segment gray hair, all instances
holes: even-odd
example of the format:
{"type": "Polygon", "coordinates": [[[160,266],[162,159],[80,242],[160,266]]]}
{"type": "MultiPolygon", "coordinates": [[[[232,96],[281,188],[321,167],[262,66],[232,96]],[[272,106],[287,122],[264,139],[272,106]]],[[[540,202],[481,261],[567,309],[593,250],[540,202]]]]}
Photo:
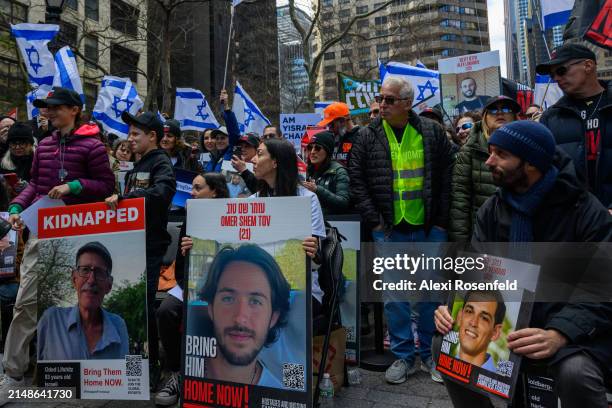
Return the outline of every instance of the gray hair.
{"type": "Polygon", "coordinates": [[[388,85],[387,86],[399,87],[399,94],[400,98],[404,98],[413,101],[414,99],[414,90],[410,82],[404,78],[399,76],[394,76],[388,75],[384,80],[382,86],[388,85]]]}

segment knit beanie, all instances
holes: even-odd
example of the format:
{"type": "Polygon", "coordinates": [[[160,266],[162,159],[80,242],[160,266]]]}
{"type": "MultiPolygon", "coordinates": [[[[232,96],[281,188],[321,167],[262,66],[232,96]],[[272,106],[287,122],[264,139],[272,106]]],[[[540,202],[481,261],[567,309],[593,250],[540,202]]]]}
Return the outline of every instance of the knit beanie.
{"type": "Polygon", "coordinates": [[[552,163],[555,151],[556,144],[552,132],[545,126],[537,122],[524,120],[509,123],[496,130],[491,136],[488,141],[489,145],[494,145],[513,154],[529,163],[539,169],[542,173],[546,173],[549,169],[552,163]]]}
{"type": "Polygon", "coordinates": [[[22,122],[17,122],[11,126],[8,131],[7,138],[7,143],[18,140],[24,140],[31,144],[34,144],[33,130],[30,124],[22,122]]]}
{"type": "Polygon", "coordinates": [[[327,153],[329,155],[333,154],[335,143],[335,138],[333,133],[329,131],[324,131],[318,133],[313,136],[310,142],[321,146],[327,153]]]}

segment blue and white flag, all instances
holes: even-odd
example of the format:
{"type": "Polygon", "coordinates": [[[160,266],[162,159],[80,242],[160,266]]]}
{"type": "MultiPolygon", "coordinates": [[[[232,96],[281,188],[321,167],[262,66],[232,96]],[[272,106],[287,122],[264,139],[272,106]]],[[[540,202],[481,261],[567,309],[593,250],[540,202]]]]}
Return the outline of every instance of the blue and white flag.
{"type": "Polygon", "coordinates": [[[270,122],[265,116],[238,82],[237,81],[234,96],[232,110],[236,117],[241,135],[250,132],[254,132],[259,135],[263,134],[264,127],[271,124],[270,122]]]}
{"type": "Polygon", "coordinates": [[[113,133],[123,138],[127,138],[129,127],[121,120],[121,115],[125,110],[134,116],[143,106],[143,102],[139,97],[135,87],[129,78],[122,78],[111,76],[106,76],[102,79],[101,86],[95,106],[93,110],[93,117],[102,123],[104,130],[109,133],[113,133]]]}
{"type": "Polygon", "coordinates": [[[232,7],[235,7],[244,1],[245,0],[232,0],[232,7]]]}
{"type": "Polygon", "coordinates": [[[574,0],[541,0],[542,20],[542,25],[544,30],[559,25],[565,25],[569,19],[574,5],[574,0]]]}
{"type": "Polygon", "coordinates": [[[208,129],[215,129],[220,126],[213,113],[210,106],[207,102],[203,93],[197,89],[187,88],[177,88],[175,104],[174,119],[180,122],[181,130],[191,130],[202,131],[208,129]]]}
{"type": "Polygon", "coordinates": [[[52,87],[48,85],[44,85],[30,91],[26,95],[26,102],[28,118],[30,120],[38,116],[40,110],[33,105],[33,101],[36,99],[41,99],[46,98],[49,93],[52,89],[52,87]]]}
{"type": "Polygon", "coordinates": [[[423,68],[427,69],[426,65],[418,59],[417,60],[415,64],[416,67],[419,68],[423,68]]]}
{"type": "Polygon", "coordinates": [[[334,102],[332,101],[318,101],[314,103],[314,114],[319,114],[322,118],[324,114],[324,109],[328,106],[334,102]]]}
{"type": "Polygon", "coordinates": [[[163,123],[167,122],[166,121],[166,120],[159,110],[157,110],[157,116],[159,120],[163,123]]]}
{"type": "Polygon", "coordinates": [[[544,75],[536,74],[534,96],[534,103],[538,104],[545,110],[556,103],[563,95],[563,91],[559,87],[557,83],[551,80],[550,76],[544,75]]]}
{"type": "Polygon", "coordinates": [[[395,62],[387,62],[389,63],[379,65],[381,83],[387,75],[398,76],[403,77],[409,81],[413,87],[415,97],[413,103],[413,109],[418,113],[428,107],[433,107],[441,103],[440,94],[440,77],[438,71],[415,67],[403,63],[395,62]]]}
{"type": "Polygon", "coordinates": [[[15,25],[11,25],[11,33],[15,38],[27,70],[28,74],[29,82],[32,88],[36,88],[43,85],[52,86],[55,72],[55,64],[53,56],[49,50],[47,44],[55,37],[59,30],[59,25],[22,23],[15,25]]]}
{"type": "Polygon", "coordinates": [[[55,75],[53,81],[53,87],[61,87],[73,90],[79,94],[84,105],[85,103],[85,98],[76,59],[72,51],[69,46],[65,46],[58,51],[55,55],[55,67],[56,65],[55,75]]]}

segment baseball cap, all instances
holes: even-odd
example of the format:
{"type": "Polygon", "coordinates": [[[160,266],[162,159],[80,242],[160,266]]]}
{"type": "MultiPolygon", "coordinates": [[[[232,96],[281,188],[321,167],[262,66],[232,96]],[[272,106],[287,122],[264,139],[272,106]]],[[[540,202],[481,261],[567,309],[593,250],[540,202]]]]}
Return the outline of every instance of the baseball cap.
{"type": "Polygon", "coordinates": [[[213,130],[211,135],[214,139],[219,134],[224,134],[222,135],[228,136],[228,132],[226,127],[225,126],[221,126],[218,128],[213,130]]]}
{"type": "Polygon", "coordinates": [[[167,119],[163,125],[165,130],[167,128],[168,132],[178,138],[182,137],[181,136],[180,122],[174,119],[167,119]]]}
{"type": "Polygon", "coordinates": [[[510,106],[514,113],[518,113],[521,112],[521,108],[519,104],[513,99],[507,96],[503,95],[498,95],[500,96],[495,96],[488,99],[485,104],[483,110],[488,110],[496,104],[502,102],[510,106]]]}
{"type": "Polygon", "coordinates": [[[565,63],[566,62],[575,59],[585,59],[596,60],[596,57],[593,51],[583,45],[574,43],[570,43],[558,47],[552,51],[550,60],[541,64],[537,65],[536,70],[537,74],[549,74],[552,66],[565,63]]]}
{"type": "Polygon", "coordinates": [[[32,128],[29,124],[22,122],[17,122],[9,128],[7,138],[7,143],[9,144],[13,141],[20,140],[24,140],[33,145],[34,140],[32,128]]]}
{"type": "Polygon", "coordinates": [[[324,119],[317,124],[317,126],[326,126],[334,120],[340,118],[350,116],[350,112],[347,104],[340,102],[334,102],[326,107],[323,112],[324,114],[324,119]]]}
{"type": "Polygon", "coordinates": [[[260,140],[258,136],[254,133],[248,133],[244,135],[239,139],[239,143],[245,143],[252,146],[256,148],[260,145],[260,140]]]}
{"type": "Polygon", "coordinates": [[[438,110],[430,107],[426,107],[428,108],[423,109],[419,116],[422,116],[427,117],[431,119],[436,120],[440,122],[444,122],[443,121],[442,113],[438,110]]]}
{"type": "Polygon", "coordinates": [[[49,106],[57,106],[61,105],[72,106],[82,106],[83,104],[79,94],[73,90],[65,88],[59,87],[55,87],[52,91],[48,93],[47,98],[43,99],[37,99],[33,101],[33,105],[38,108],[45,108],[49,106]]]}
{"type": "Polygon", "coordinates": [[[139,125],[147,128],[156,132],[158,141],[162,139],[164,134],[164,127],[161,121],[155,113],[151,112],[145,112],[137,116],[131,115],[128,111],[124,111],[121,116],[122,120],[129,125],[139,125]]]}
{"type": "Polygon", "coordinates": [[[77,252],[76,256],[76,260],[78,263],[78,260],[83,253],[87,253],[92,252],[98,254],[104,261],[108,269],[108,273],[110,276],[112,269],[112,258],[109,251],[104,245],[97,241],[93,241],[86,244],[80,248],[77,252]]]}

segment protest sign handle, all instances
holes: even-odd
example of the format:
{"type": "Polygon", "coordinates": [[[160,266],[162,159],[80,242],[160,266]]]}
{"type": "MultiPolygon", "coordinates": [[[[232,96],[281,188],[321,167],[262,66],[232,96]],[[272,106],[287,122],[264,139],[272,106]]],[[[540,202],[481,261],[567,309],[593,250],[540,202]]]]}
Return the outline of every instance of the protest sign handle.
{"type": "Polygon", "coordinates": [[[223,87],[222,89],[226,89],[227,69],[228,69],[229,55],[231,46],[233,26],[234,11],[234,7],[232,4],[231,9],[230,26],[229,31],[227,48],[225,66],[224,72],[223,87]]]}
{"type": "Polygon", "coordinates": [[[544,92],[542,96],[541,100],[539,104],[540,107],[543,107],[544,101],[546,100],[546,96],[550,85],[552,81],[552,77],[550,77],[547,84],[544,92]]]}

